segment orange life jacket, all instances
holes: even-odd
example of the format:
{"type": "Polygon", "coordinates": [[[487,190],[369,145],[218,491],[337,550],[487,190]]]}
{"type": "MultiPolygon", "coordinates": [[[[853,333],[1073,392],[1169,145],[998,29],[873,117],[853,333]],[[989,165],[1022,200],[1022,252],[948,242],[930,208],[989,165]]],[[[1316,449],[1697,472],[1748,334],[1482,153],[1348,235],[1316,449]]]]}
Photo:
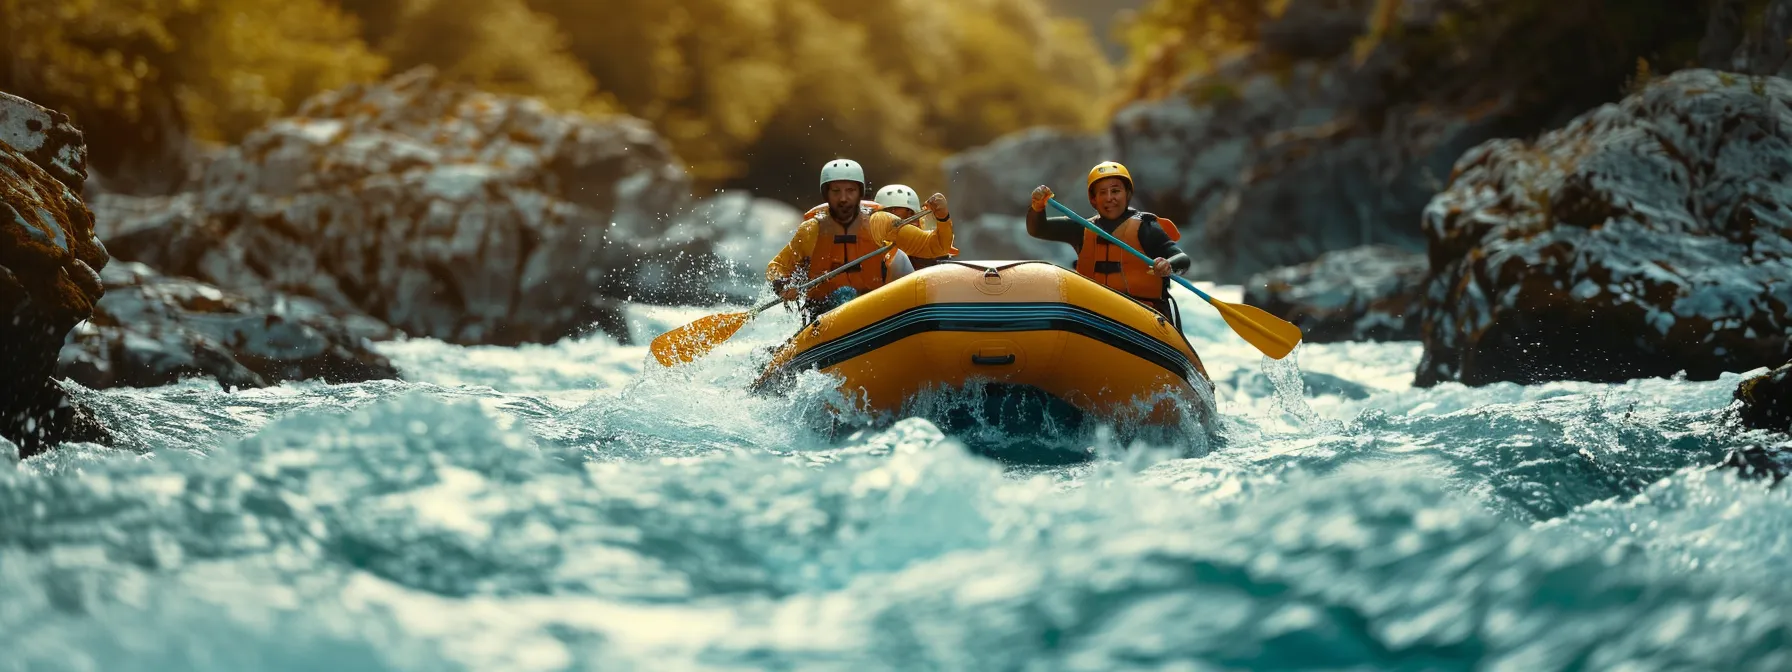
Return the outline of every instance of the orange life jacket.
{"type": "MultiPolygon", "coordinates": [[[[935,258],[910,257],[911,262],[916,270],[932,266],[938,263],[955,257],[958,251],[954,245],[951,254],[935,258]]],[[[861,200],[861,211],[867,214],[884,211],[884,206],[875,201],[867,200],[861,200]]],[[[829,207],[826,202],[813,207],[804,214],[804,219],[814,219],[827,212],[829,207]]],[[[849,260],[856,257],[848,257],[849,260]]]]}
{"type": "MultiPolygon", "coordinates": [[[[862,212],[854,221],[845,227],[825,214],[817,218],[817,234],[806,263],[808,279],[818,277],[878,249],[884,243],[866,232],[871,214],[862,212]]],[[[836,275],[809,289],[806,294],[810,300],[818,300],[842,287],[852,287],[862,294],[870,292],[886,283],[890,266],[898,249],[893,246],[882,255],[861,264],[856,268],[836,275]]]]}
{"type": "MultiPolygon", "coordinates": [[[[1150,265],[1128,252],[1115,246],[1105,238],[1086,228],[1076,263],[1076,272],[1094,281],[1143,301],[1160,301],[1167,295],[1168,279],[1150,274],[1150,265]]],[[[1146,213],[1137,213],[1117,227],[1111,235],[1144,254],[1139,238],[1139,232],[1145,217],[1153,218],[1174,243],[1180,240],[1179,230],[1168,220],[1146,213]]]]}

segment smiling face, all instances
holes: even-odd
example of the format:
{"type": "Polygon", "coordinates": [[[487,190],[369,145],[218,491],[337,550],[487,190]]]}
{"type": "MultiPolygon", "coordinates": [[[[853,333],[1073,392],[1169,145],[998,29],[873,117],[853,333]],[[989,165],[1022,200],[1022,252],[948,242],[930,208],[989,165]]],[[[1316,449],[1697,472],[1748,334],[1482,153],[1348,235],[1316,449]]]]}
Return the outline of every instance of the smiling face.
{"type": "Polygon", "coordinates": [[[827,183],[826,196],[830,214],[835,221],[842,222],[849,222],[854,219],[856,210],[860,207],[862,194],[862,186],[856,182],[840,180],[827,183]]]}
{"type": "Polygon", "coordinates": [[[1108,177],[1097,181],[1091,188],[1091,203],[1102,217],[1112,220],[1117,218],[1124,213],[1129,204],[1130,196],[1125,180],[1119,177],[1108,177]]]}

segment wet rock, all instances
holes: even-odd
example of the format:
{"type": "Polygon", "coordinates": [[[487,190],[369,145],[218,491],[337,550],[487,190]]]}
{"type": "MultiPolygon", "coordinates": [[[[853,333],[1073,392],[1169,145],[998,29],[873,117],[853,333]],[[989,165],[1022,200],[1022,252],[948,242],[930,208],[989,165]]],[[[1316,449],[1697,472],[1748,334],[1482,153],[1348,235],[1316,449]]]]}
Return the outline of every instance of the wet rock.
{"type": "MultiPolygon", "coordinates": [[[[1495,93],[1447,96],[1430,87],[1405,87],[1405,78],[1427,54],[1401,43],[1384,42],[1360,65],[1348,49],[1367,25],[1370,3],[1301,0],[1263,27],[1260,48],[1181,83],[1168,96],[1132,104],[1117,112],[1110,129],[1121,157],[1138,181],[1138,198],[1179,224],[1185,233],[1184,249],[1210,262],[1208,279],[1237,284],[1257,273],[1307,262],[1328,251],[1378,244],[1420,252],[1425,240],[1413,224],[1462,151],[1521,125],[1509,100],[1495,93]]],[[[1437,16],[1421,11],[1426,3],[1407,3],[1403,28],[1418,36],[1435,29],[1437,16]]]]}
{"type": "Polygon", "coordinates": [[[75,193],[80,194],[87,179],[87,154],[82,132],[72,124],[66,115],[37,105],[21,98],[0,92],[0,143],[10,147],[28,161],[38,166],[75,193]]]}
{"type": "Polygon", "coordinates": [[[614,307],[619,300],[704,303],[718,299],[707,272],[719,263],[710,240],[668,232],[672,216],[689,206],[689,182],[666,143],[641,120],[625,117],[595,119],[553,112],[537,100],[485,93],[449,83],[424,67],[379,84],[353,86],[307,100],[295,114],[258,130],[207,166],[202,191],[158,200],[110,197],[102,209],[121,218],[106,225],[119,257],[249,294],[265,291],[312,297],[336,308],[369,314],[408,334],[469,345],[553,341],[620,318],[614,307]]]}
{"type": "Polygon", "coordinates": [[[1719,464],[1719,468],[1735,469],[1746,479],[1768,479],[1771,483],[1776,485],[1781,482],[1792,469],[1792,461],[1783,450],[1765,448],[1758,446],[1752,446],[1747,448],[1731,450],[1719,464]]]}
{"type": "Polygon", "coordinates": [[[65,116],[12,96],[0,96],[0,381],[0,435],[15,443],[26,457],[65,441],[109,442],[110,434],[51,377],[62,340],[74,325],[89,318],[95,304],[105,293],[97,272],[110,261],[105,249],[94,235],[93,215],[78,195],[85,165],[85,146],[65,116]]]}
{"type": "Polygon", "coordinates": [[[1761,375],[1750,378],[1740,384],[1733,397],[1741,403],[1739,417],[1744,425],[1750,428],[1792,432],[1792,362],[1761,375]]]}
{"type": "Polygon", "coordinates": [[[1792,81],[1769,77],[1754,78],[1705,70],[1677,72],[1616,104],[1602,106],[1531,143],[1503,139],[1479,146],[1458,161],[1450,187],[1430,202],[1423,221],[1430,257],[1422,331],[1426,351],[1417,373],[1416,384],[1581,380],[1609,382],[1686,373],[1694,381],[1787,361],[1792,296],[1792,101],[1792,81]]]}
{"type": "Polygon", "coordinates": [[[193,193],[156,197],[140,197],[100,192],[91,199],[90,206],[95,218],[96,233],[116,259],[143,263],[154,268],[196,278],[233,277],[232,288],[238,291],[257,293],[265,291],[260,276],[247,266],[234,248],[218,243],[227,232],[222,223],[207,218],[200,206],[201,195],[193,193]]]}
{"type": "Polygon", "coordinates": [[[334,384],[400,377],[388,359],[373,350],[370,340],[355,334],[369,331],[369,325],[351,326],[308,299],[279,297],[258,301],[193,280],[163,276],[140,262],[116,262],[101,273],[108,292],[96,307],[91,320],[73,329],[61,351],[57,373],[90,388],[159,386],[194,376],[209,376],[226,388],[257,388],[294,380],[321,380],[334,384]]]}
{"type": "MultiPolygon", "coordinates": [[[[1311,261],[1326,252],[1371,244],[1423,251],[1427,241],[1416,224],[1431,197],[1443,187],[1457,158],[1477,144],[1499,137],[1529,137],[1616,97],[1636,65],[1629,53],[1657,53],[1665,45],[1698,38],[1699,16],[1664,0],[1614,4],[1580,0],[1561,6],[1469,0],[1291,0],[1280,14],[1257,27],[1254,45],[1198,74],[1183,77],[1173,59],[1148,61],[1104,133],[1085,142],[1127,165],[1138,182],[1137,203],[1177,223],[1202,279],[1241,284],[1257,273],[1311,261]],[[1643,27],[1633,31],[1606,30],[1616,20],[1643,27]],[[1591,59],[1587,52],[1613,51],[1591,59]]],[[[1067,171],[1051,174],[1054,188],[1069,195],[1082,178],[1067,171]]],[[[1052,155],[1032,150],[1017,154],[1042,166],[1053,165],[1052,155]]],[[[1019,186],[994,183],[1003,198],[1025,199],[1019,186]]],[[[990,146],[1027,147],[1026,134],[1015,134],[990,146]]],[[[968,182],[954,186],[954,199],[974,186],[968,182]]],[[[970,255],[985,256],[982,250],[961,246],[970,255]]],[[[1000,207],[1018,210],[1024,199],[1000,207]]],[[[978,163],[973,152],[963,162],[978,163]]]]}
{"type": "Polygon", "coordinates": [[[1307,342],[1419,340],[1419,305],[1428,268],[1424,255],[1389,246],[1366,246],[1322,254],[1313,262],[1257,274],[1245,286],[1244,302],[1299,325],[1307,342]]]}

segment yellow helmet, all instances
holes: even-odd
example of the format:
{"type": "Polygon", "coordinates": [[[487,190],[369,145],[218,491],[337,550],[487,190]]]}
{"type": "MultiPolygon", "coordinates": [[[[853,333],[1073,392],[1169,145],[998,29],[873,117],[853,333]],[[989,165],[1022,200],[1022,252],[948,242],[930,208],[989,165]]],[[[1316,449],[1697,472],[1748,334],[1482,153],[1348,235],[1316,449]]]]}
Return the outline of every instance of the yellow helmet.
{"type": "Polygon", "coordinates": [[[1118,162],[1107,161],[1096,165],[1089,172],[1087,178],[1087,188],[1092,191],[1093,186],[1098,180],[1110,177],[1120,177],[1125,183],[1129,192],[1135,189],[1131,175],[1127,168],[1118,162]]]}

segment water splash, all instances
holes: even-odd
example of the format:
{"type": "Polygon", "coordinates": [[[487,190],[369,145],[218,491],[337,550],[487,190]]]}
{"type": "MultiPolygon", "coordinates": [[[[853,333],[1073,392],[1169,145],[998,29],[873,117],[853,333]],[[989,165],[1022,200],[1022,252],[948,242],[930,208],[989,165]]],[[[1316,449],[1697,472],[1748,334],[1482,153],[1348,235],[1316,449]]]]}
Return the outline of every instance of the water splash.
{"type": "Polygon", "coordinates": [[[1314,433],[1338,433],[1344,430],[1344,423],[1323,418],[1306,403],[1306,379],[1298,365],[1303,343],[1279,361],[1265,356],[1261,358],[1260,370],[1270,381],[1274,387],[1274,405],[1280,412],[1297,420],[1302,427],[1314,433]]]}
{"type": "MultiPolygon", "coordinates": [[[[1778,489],[1708,467],[1730,449],[1773,441],[1735,428],[1724,416],[1739,375],[1715,381],[1410,387],[1420,348],[1410,343],[1309,344],[1274,364],[1224,329],[1190,315],[1188,332],[1213,377],[1220,439],[1200,452],[1175,454],[1101,427],[1076,443],[1094,457],[1076,465],[1010,465],[987,459],[943,425],[920,417],[829,435],[814,410],[848,401],[826,375],[805,373],[785,398],[748,394],[758,350],[788,336],[790,324],[773,314],[694,366],[658,370],[642,348],[594,338],[513,352],[420,341],[392,345],[411,381],[334,386],[306,384],[231,393],[199,384],[83,393],[129,440],[123,449],[77,446],[0,469],[0,650],[31,669],[432,669],[1111,669],[1224,667],[1781,669],[1791,664],[1792,502],[1778,489]]],[[[631,316],[645,332],[706,312],[654,309],[631,316]]]]}

